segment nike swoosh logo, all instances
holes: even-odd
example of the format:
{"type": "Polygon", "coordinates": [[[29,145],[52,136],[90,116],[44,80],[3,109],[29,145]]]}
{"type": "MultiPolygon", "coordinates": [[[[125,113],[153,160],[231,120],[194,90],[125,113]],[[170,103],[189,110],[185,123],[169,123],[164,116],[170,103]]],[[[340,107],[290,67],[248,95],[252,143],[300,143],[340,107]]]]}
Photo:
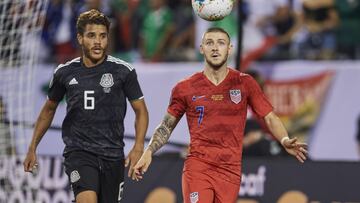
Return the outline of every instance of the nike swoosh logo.
{"type": "Polygon", "coordinates": [[[192,97],[192,101],[196,101],[197,100],[205,97],[205,95],[200,95],[202,96],[194,96],[192,97]]]}

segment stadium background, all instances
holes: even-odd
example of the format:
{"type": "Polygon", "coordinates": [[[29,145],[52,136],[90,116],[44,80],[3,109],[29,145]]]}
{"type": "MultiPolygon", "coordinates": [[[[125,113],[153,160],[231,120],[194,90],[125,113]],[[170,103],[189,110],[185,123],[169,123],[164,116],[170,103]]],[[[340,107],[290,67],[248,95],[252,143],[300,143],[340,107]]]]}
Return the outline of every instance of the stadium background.
{"type": "MultiPolygon", "coordinates": [[[[318,0],[318,4],[293,0],[260,0],[242,1],[225,20],[214,23],[204,21],[192,14],[190,0],[152,0],[64,1],[15,1],[5,0],[0,6],[1,49],[0,86],[1,101],[0,116],[1,155],[0,162],[0,202],[69,202],[72,198],[67,179],[63,174],[61,153],[63,148],[60,129],[66,105],[60,104],[51,128],[38,147],[40,169],[37,175],[24,174],[21,163],[25,151],[31,137],[32,125],[46,97],[46,89],[55,66],[79,54],[73,39],[73,19],[80,11],[95,7],[110,15],[113,24],[111,54],[131,61],[137,72],[149,108],[150,122],[147,138],[151,138],[151,133],[162,117],[167,105],[171,89],[180,79],[202,69],[201,57],[196,52],[203,31],[210,26],[221,26],[228,30],[232,37],[235,51],[230,59],[231,67],[257,71],[265,78],[264,90],[271,100],[292,136],[297,136],[309,143],[309,156],[311,160],[302,166],[286,156],[267,156],[261,157],[245,156],[244,161],[244,171],[242,187],[239,196],[239,203],[270,202],[288,203],[319,202],[360,202],[360,173],[360,142],[356,137],[359,132],[358,119],[360,115],[360,95],[357,89],[360,85],[360,0],[318,0]],[[311,18],[311,12],[305,12],[306,5],[311,10],[322,9],[328,12],[325,16],[331,27],[312,36],[306,30],[307,23],[298,19],[311,18]],[[34,22],[34,26],[22,26],[7,23],[8,16],[20,19],[31,19],[31,14],[14,9],[25,2],[33,3],[26,8],[34,8],[40,2],[45,4],[31,10],[39,20],[34,22]],[[296,30],[288,43],[280,44],[284,32],[278,26],[279,22],[286,22],[287,28],[296,30]],[[154,39],[154,33],[164,33],[164,39],[146,50],[140,42],[154,39]],[[150,51],[160,44],[169,45],[158,47],[164,55],[150,51]],[[299,41],[304,36],[310,40],[299,41]],[[237,57],[242,54],[242,63],[237,57]],[[243,26],[238,23],[239,15],[243,26]],[[279,18],[288,20],[275,21],[279,18]]],[[[182,201],[181,192],[181,171],[184,154],[189,138],[184,118],[170,137],[170,143],[160,151],[143,182],[137,183],[126,180],[124,202],[170,203],[182,201]]],[[[128,111],[126,121],[126,153],[133,142],[133,113],[128,111]]]]}

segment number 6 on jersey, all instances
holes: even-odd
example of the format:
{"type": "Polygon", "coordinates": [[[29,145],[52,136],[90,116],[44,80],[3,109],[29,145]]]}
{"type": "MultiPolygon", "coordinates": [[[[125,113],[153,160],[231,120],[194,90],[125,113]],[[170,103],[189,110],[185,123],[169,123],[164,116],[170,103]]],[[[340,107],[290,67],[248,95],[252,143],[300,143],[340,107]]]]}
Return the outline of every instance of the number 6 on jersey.
{"type": "Polygon", "coordinates": [[[89,110],[94,110],[95,108],[95,97],[89,95],[95,94],[93,90],[85,90],[84,93],[84,109],[89,110]]]}

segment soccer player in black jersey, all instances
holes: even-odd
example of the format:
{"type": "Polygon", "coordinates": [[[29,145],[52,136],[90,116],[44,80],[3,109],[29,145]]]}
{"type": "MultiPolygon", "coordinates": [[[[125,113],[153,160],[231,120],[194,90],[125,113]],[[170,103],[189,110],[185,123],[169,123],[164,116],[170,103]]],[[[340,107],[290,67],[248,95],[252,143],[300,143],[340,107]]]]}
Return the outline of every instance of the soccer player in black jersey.
{"type": "Polygon", "coordinates": [[[24,161],[24,171],[31,172],[36,166],[36,149],[40,141],[52,122],[58,104],[65,95],[67,104],[67,112],[62,127],[62,135],[65,146],[63,154],[65,158],[64,164],[66,173],[69,177],[74,194],[77,203],[115,203],[120,202],[123,185],[124,167],[130,165],[128,175],[134,177],[133,168],[143,152],[144,139],[148,125],[148,113],[134,68],[129,64],[119,59],[105,54],[108,45],[109,21],[106,16],[96,10],[91,10],[80,14],[77,23],[77,37],[82,50],[82,56],[57,67],[55,71],[51,82],[47,100],[42,109],[36,123],[31,143],[26,157],[24,161]],[[136,115],[135,124],[135,143],[126,160],[123,149],[124,145],[123,138],[124,127],[123,123],[126,111],[126,98],[128,99],[136,115]]]}

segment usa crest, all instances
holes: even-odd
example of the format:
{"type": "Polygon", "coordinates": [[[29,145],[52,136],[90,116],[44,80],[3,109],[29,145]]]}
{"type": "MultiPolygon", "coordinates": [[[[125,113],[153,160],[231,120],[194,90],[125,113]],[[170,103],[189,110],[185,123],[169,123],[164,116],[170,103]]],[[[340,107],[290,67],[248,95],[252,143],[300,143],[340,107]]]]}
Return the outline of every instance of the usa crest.
{"type": "Polygon", "coordinates": [[[110,73],[106,73],[104,74],[103,74],[101,78],[100,85],[102,86],[105,93],[109,93],[111,91],[111,87],[114,85],[113,78],[112,74],[110,73]]]}
{"type": "Polygon", "coordinates": [[[241,95],[241,91],[238,89],[234,89],[236,90],[230,90],[229,92],[231,101],[235,103],[236,104],[240,103],[241,99],[242,99],[241,95]]]}

